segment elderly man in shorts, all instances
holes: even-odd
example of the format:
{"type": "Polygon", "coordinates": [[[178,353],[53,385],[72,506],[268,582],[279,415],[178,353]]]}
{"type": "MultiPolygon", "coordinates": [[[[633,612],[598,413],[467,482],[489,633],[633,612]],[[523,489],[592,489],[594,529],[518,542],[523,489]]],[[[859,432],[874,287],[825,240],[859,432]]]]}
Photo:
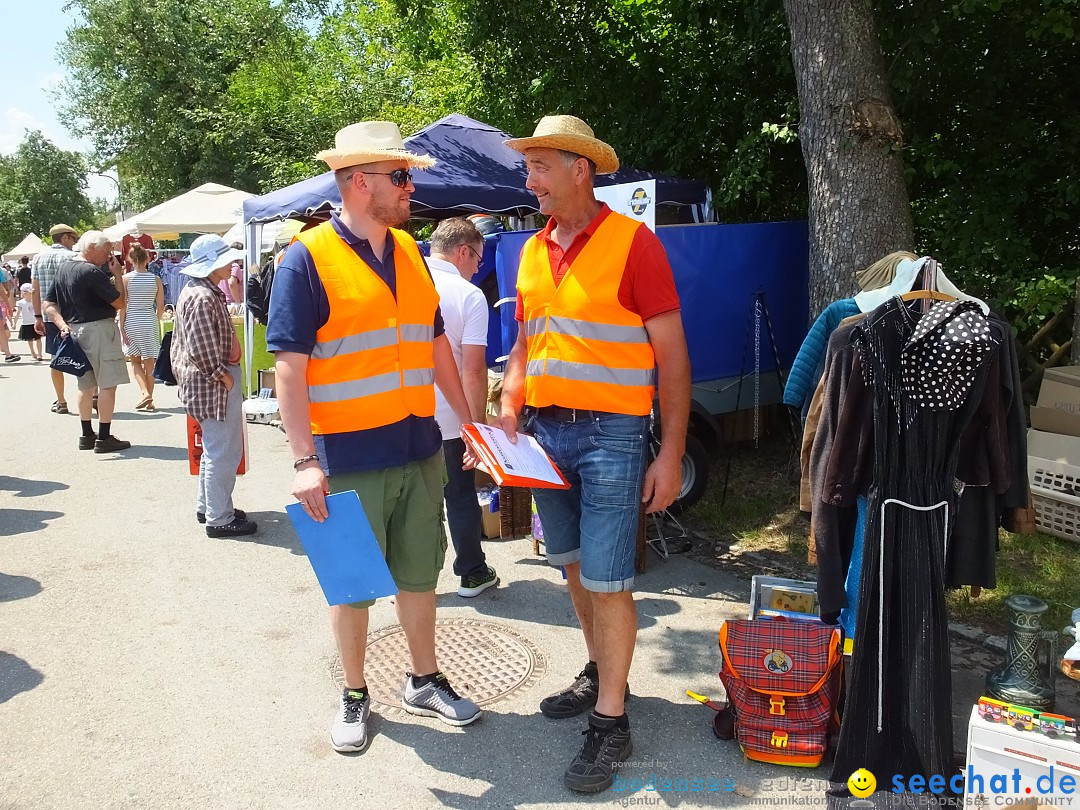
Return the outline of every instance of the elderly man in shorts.
{"type": "Polygon", "coordinates": [[[117,385],[130,382],[115,319],[116,311],[124,306],[120,276],[122,266],[113,257],[110,240],[103,232],[91,230],[85,233],[75,246],[75,254],[61,264],[51,288],[45,291],[44,313],[57,328],[61,338],[72,335],[89,361],[92,369],[78,378],[78,404],[82,430],[78,443],[79,450],[93,450],[97,453],[108,453],[130,448],[130,442],[121,440],[110,433],[117,385]],[[95,433],[92,423],[94,391],[97,387],[99,427],[95,433]]]}

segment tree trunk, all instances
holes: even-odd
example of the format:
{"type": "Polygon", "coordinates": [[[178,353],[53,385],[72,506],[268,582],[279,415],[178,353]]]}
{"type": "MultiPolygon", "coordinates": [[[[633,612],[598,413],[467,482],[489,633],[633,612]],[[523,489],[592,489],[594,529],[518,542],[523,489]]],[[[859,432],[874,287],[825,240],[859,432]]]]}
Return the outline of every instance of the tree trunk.
{"type": "Polygon", "coordinates": [[[849,296],[856,290],[855,272],[894,251],[914,249],[913,225],[901,154],[903,132],[894,111],[872,12],[868,0],[784,0],[800,107],[799,137],[808,174],[810,241],[810,309],[813,317],[834,300],[849,296]]]}

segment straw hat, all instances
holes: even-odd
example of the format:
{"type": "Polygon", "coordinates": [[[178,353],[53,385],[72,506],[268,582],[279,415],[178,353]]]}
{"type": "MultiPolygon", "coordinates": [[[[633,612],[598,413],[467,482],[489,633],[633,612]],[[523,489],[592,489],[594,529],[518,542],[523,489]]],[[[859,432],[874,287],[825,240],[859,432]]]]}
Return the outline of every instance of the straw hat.
{"type": "Polygon", "coordinates": [[[532,137],[506,140],[505,144],[511,148],[522,153],[528,148],[550,148],[562,150],[588,158],[594,162],[598,174],[611,174],[619,169],[619,159],[611,146],[595,137],[592,129],[582,120],[574,116],[566,115],[552,115],[543,117],[539,122],[532,137]]]}
{"type": "Polygon", "coordinates": [[[55,239],[64,234],[70,234],[78,237],[79,235],[75,229],[68,225],[60,223],[50,227],[49,234],[51,238],[55,239]]]}
{"type": "Polygon", "coordinates": [[[436,160],[427,155],[417,155],[406,150],[397,124],[384,121],[368,121],[349,125],[336,132],[335,148],[321,151],[316,155],[316,159],[323,160],[333,170],[387,160],[406,160],[411,168],[428,169],[435,165],[436,160]]]}

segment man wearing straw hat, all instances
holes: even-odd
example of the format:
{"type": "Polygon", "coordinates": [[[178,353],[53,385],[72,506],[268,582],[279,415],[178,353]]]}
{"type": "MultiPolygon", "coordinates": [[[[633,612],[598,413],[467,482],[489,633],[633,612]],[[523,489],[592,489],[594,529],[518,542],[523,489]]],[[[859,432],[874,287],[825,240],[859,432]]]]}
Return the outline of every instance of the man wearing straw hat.
{"type": "MultiPolygon", "coordinates": [[[[396,123],[363,121],[338,131],[334,148],[318,153],[334,172],[342,200],[341,214],[298,235],[278,267],[272,289],[267,332],[268,348],[276,353],[276,384],[282,420],[292,451],[296,473],[292,491],[312,520],[323,521],[328,516],[326,494],[356,490],[399,589],[395,602],[412,658],[412,672],[406,674],[401,706],[410,713],[434,717],[450,725],[465,726],[480,718],[479,706],[456,692],[439,670],[435,652],[435,588],[444,559],[446,540],[442,525],[443,480],[442,439],[436,423],[434,385],[438,385],[461,422],[471,422],[469,407],[444,329],[432,278],[413,238],[396,228],[410,217],[411,169],[430,168],[434,159],[406,151],[396,123]]],[[[340,752],[361,752],[368,744],[369,693],[364,671],[370,601],[330,607],[330,616],[344,671],[345,689],[331,731],[331,745],[340,752]]]]}
{"type": "Polygon", "coordinates": [[[620,164],[613,148],[595,137],[591,128],[575,116],[544,116],[532,136],[506,142],[525,156],[528,188],[536,195],[541,213],[550,217],[546,227],[523,245],[517,284],[519,332],[505,371],[500,424],[513,439],[520,418],[572,484],[569,490],[536,489],[533,493],[544,532],[547,560],[565,569],[569,592],[584,634],[589,661],[570,687],[541,701],[541,713],[550,718],[568,718],[590,710],[585,743],[563,776],[571,790],[592,793],[611,787],[614,769],[632,753],[629,721],[623,709],[636,635],[636,614],[632,593],[639,508],[657,512],[672,504],[679,490],[690,399],[689,362],[672,271],[659,240],[644,224],[614,212],[593,197],[594,175],[614,173],[620,164]],[[663,421],[661,450],[650,465],[647,458],[650,415],[657,392],[663,421]]]}
{"type": "MultiPolygon", "coordinates": [[[[59,338],[59,331],[52,322],[44,318],[43,297],[46,291],[50,289],[61,264],[73,255],[72,249],[78,240],[78,234],[73,227],[59,222],[50,228],[49,234],[53,241],[49,249],[36,257],[32,271],[32,303],[35,315],[35,331],[45,337],[45,351],[51,356],[55,353],[59,338]]],[[[57,398],[51,406],[52,413],[69,414],[65,393],[65,374],[57,369],[50,369],[51,381],[57,398]]]]}

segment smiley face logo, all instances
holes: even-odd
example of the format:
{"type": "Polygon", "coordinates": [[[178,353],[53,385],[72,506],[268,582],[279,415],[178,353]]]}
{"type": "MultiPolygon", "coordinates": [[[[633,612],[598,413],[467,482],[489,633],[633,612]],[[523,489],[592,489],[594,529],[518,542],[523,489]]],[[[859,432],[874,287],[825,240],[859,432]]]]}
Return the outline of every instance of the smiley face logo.
{"type": "Polygon", "coordinates": [[[876,779],[873,773],[863,767],[853,772],[847,781],[848,788],[853,795],[860,798],[867,797],[875,791],[876,787],[876,779]]]}

